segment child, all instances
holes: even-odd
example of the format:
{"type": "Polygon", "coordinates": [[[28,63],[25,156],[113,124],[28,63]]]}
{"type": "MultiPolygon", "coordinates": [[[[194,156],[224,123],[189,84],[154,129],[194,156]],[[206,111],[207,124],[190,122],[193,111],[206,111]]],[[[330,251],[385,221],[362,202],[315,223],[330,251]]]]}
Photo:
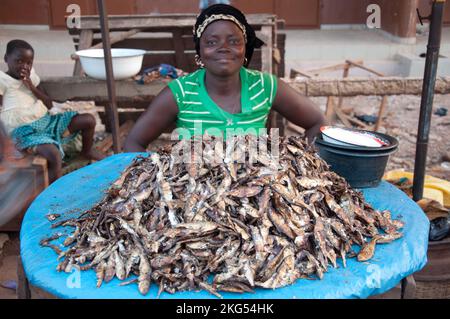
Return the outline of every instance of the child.
{"type": "Polygon", "coordinates": [[[4,58],[9,70],[5,73],[0,71],[0,95],[3,105],[0,111],[0,119],[3,123],[8,134],[10,134],[18,149],[29,151],[40,155],[48,160],[49,179],[51,183],[62,175],[62,159],[64,155],[62,145],[74,138],[77,133],[81,132],[83,145],[81,155],[88,159],[99,160],[105,157],[92,148],[95,128],[95,118],[89,114],[81,114],[71,111],[60,114],[50,115],[47,111],[52,108],[52,102],[43,89],[39,85],[40,80],[32,67],[34,56],[34,51],[30,44],[22,40],[13,40],[8,43],[4,58]]]}

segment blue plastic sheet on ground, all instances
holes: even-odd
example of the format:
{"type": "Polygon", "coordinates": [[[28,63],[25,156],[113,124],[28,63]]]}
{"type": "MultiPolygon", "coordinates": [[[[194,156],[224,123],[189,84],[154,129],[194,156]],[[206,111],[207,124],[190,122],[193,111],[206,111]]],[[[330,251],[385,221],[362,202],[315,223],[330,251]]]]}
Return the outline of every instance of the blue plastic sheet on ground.
{"type": "MultiPolygon", "coordinates": [[[[57,232],[73,232],[73,227],[51,228],[51,224],[44,215],[51,213],[63,214],[58,220],[71,218],[90,208],[102,199],[105,191],[113,181],[119,177],[120,173],[138,154],[126,153],[112,156],[62,177],[54,183],[36,198],[25,215],[20,235],[21,243],[21,255],[26,275],[31,284],[61,298],[153,298],[157,296],[158,287],[153,283],[147,296],[142,296],[138,291],[136,284],[120,286],[117,278],[96,289],[96,276],[94,270],[80,271],[73,269],[71,273],[56,272],[57,256],[52,249],[38,245],[40,240],[57,232]]],[[[340,258],[337,270],[331,267],[322,280],[312,280],[300,279],[290,286],[276,289],[256,289],[254,293],[222,293],[224,298],[272,298],[276,299],[293,298],[364,298],[387,291],[399,283],[402,279],[424,267],[427,261],[427,254],[429,222],[422,210],[402,192],[390,184],[383,181],[379,187],[362,190],[366,199],[374,208],[381,210],[387,209],[391,211],[393,218],[399,218],[405,222],[404,237],[389,244],[377,245],[374,257],[367,262],[358,262],[356,258],[348,259],[346,268],[343,268],[340,258]]],[[[162,293],[160,298],[200,298],[217,298],[206,291],[190,292],[162,293]]]]}

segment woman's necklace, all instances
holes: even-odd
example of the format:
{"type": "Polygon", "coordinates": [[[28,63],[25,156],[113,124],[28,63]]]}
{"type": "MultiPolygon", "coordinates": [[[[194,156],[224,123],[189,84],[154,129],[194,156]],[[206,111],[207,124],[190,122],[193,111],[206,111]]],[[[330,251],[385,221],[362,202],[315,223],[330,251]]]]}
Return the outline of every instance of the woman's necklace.
{"type": "MultiPolygon", "coordinates": [[[[234,102],[232,108],[229,113],[233,116],[235,114],[236,114],[239,108],[240,104],[240,94],[239,94],[237,99],[234,102]]],[[[231,117],[227,116],[227,126],[229,126],[233,125],[233,119],[231,117]]]]}
{"type": "Polygon", "coordinates": [[[237,96],[231,104],[231,106],[229,109],[227,106],[230,105],[228,102],[225,107],[223,103],[216,103],[222,114],[226,119],[226,126],[231,126],[234,124],[233,119],[233,115],[236,114],[239,108],[241,99],[241,93],[239,89],[239,93],[235,95],[237,96]],[[222,104],[224,107],[223,107],[219,104],[222,104]]]}
{"type": "Polygon", "coordinates": [[[240,96],[239,94],[237,98],[233,104],[234,104],[231,112],[229,113],[233,114],[237,113],[238,110],[240,105],[240,96]]]}

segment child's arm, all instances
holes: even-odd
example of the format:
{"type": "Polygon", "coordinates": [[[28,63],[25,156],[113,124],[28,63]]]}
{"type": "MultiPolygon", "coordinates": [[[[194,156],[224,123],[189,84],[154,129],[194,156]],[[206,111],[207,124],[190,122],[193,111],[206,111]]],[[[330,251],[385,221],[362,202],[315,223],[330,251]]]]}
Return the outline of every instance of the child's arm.
{"type": "Polygon", "coordinates": [[[36,98],[40,99],[45,105],[48,109],[51,109],[53,105],[51,100],[40,85],[37,86],[39,87],[35,87],[30,78],[30,74],[29,72],[27,73],[21,73],[22,80],[25,86],[34,94],[36,98]]]}

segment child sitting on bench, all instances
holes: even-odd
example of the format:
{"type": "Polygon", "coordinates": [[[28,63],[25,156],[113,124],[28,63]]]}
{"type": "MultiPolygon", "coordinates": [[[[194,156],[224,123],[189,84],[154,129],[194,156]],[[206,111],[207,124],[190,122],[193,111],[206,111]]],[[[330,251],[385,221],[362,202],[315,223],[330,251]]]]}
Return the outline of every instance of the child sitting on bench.
{"type": "Polygon", "coordinates": [[[13,40],[8,43],[4,59],[8,67],[7,73],[0,71],[0,95],[3,104],[0,110],[0,119],[3,123],[7,132],[13,140],[17,148],[21,151],[25,151],[43,156],[48,161],[49,181],[52,182],[62,175],[62,160],[64,156],[63,145],[72,140],[78,132],[82,134],[82,146],[81,155],[87,159],[94,160],[99,160],[105,157],[92,147],[95,128],[95,118],[89,114],[79,114],[73,110],[51,116],[47,111],[53,107],[52,101],[39,84],[40,80],[33,68],[34,50],[30,44],[22,40],[13,40]]]}

